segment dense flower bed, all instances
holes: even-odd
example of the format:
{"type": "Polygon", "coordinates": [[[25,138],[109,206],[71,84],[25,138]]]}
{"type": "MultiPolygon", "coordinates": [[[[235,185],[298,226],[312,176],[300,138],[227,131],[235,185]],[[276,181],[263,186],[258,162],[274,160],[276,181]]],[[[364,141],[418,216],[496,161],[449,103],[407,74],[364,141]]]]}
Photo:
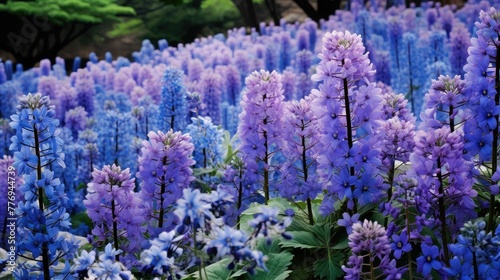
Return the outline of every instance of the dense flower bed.
{"type": "Polygon", "coordinates": [[[315,279],[497,279],[500,272],[499,169],[500,59],[500,14],[498,1],[467,2],[462,9],[428,2],[417,8],[398,6],[385,10],[374,0],[368,9],[353,1],[349,11],[339,11],[325,22],[282,23],[278,26],[261,24],[260,31],[236,29],[174,48],[162,39],[157,50],[147,39],[131,61],[107,53],[103,61],[92,53],[86,66],[76,57],[72,72],[67,74],[63,59],[41,61],[40,66],[26,71],[8,61],[0,63],[0,193],[0,222],[4,274],[20,279],[154,279],[315,279]],[[17,263],[11,262],[9,252],[16,253],[17,263]],[[13,219],[17,230],[9,231],[13,219]]]}

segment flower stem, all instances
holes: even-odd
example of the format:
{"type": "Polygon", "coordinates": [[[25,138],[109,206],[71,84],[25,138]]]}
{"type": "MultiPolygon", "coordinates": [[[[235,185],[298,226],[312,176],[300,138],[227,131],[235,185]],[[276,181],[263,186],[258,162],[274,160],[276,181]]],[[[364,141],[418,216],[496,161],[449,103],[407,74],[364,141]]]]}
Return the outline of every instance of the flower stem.
{"type": "MultiPolygon", "coordinates": [[[[346,78],[344,78],[343,81],[344,101],[346,113],[347,138],[349,150],[353,147],[352,125],[351,120],[351,115],[349,99],[348,90],[348,82],[346,78]]],[[[353,214],[357,213],[356,200],[357,199],[353,198],[354,202],[353,211],[352,215],[353,214]]],[[[354,177],[355,173],[354,166],[350,166],[350,175],[354,177]]],[[[351,189],[353,193],[354,191],[354,186],[351,186],[351,189]]],[[[344,61],[342,61],[342,64],[344,64],[344,61]]]]}
{"type": "MultiPolygon", "coordinates": [[[[498,149],[498,135],[499,131],[498,126],[499,117],[496,114],[495,119],[497,124],[493,131],[492,154],[492,171],[493,175],[497,170],[498,164],[498,157],[497,153],[498,149]]],[[[495,106],[498,106],[500,103],[500,48],[497,47],[496,61],[495,76],[495,88],[496,92],[495,97],[495,106]]],[[[492,231],[494,227],[495,207],[495,195],[491,194],[490,197],[490,203],[489,216],[487,226],[487,232],[492,231]]],[[[499,38],[500,41],[500,35],[499,38]]]]}
{"type": "MultiPolygon", "coordinates": [[[[306,154],[306,143],[305,136],[301,136],[302,154],[302,167],[304,174],[304,181],[307,182],[308,178],[308,170],[306,154]]],[[[311,199],[307,197],[307,204],[309,223],[314,226],[314,221],[313,217],[311,199]]],[[[301,130],[304,131],[304,122],[302,119],[302,125],[301,130]]]]}
{"type": "Polygon", "coordinates": [[[449,260],[448,243],[447,239],[446,218],[444,196],[444,181],[441,172],[442,165],[441,164],[441,160],[439,157],[437,160],[437,165],[438,173],[437,173],[439,184],[439,191],[438,189],[439,195],[438,203],[439,211],[439,219],[441,223],[441,236],[443,244],[444,257],[444,261],[448,266],[449,264],[449,260]]]}
{"type": "MultiPolygon", "coordinates": [[[[41,149],[39,141],[38,129],[37,129],[34,124],[33,128],[35,145],[34,146],[35,152],[37,159],[37,168],[36,166],[37,174],[37,180],[42,180],[42,171],[41,156],[40,151],[41,149]]],[[[47,241],[43,242],[41,247],[42,251],[42,262],[44,277],[45,280],[50,280],[50,267],[49,250],[47,241]]],[[[38,188],[38,196],[39,208],[43,216],[44,210],[44,188],[38,188]]],[[[42,226],[42,234],[47,235],[47,230],[46,226],[42,226]]]]}

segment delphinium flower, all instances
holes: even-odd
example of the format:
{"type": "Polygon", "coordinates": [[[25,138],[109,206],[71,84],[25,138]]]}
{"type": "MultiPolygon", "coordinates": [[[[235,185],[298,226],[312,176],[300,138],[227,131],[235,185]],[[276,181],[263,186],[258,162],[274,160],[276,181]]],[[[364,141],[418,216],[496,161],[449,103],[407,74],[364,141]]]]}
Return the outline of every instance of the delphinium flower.
{"type": "Polygon", "coordinates": [[[96,131],[98,134],[98,140],[97,144],[99,149],[100,163],[109,165],[113,164],[129,168],[133,167],[133,156],[130,152],[130,148],[133,134],[132,131],[132,118],[130,113],[122,113],[115,109],[102,111],[99,115],[99,121],[96,125],[96,131]]]}
{"type": "MultiPolygon", "coordinates": [[[[229,193],[234,197],[234,211],[236,215],[236,225],[239,230],[240,226],[240,214],[247,209],[251,202],[257,201],[260,196],[258,192],[260,189],[259,182],[255,180],[254,176],[246,168],[244,163],[240,157],[234,156],[223,168],[223,175],[221,179],[221,183],[220,188],[229,193]]],[[[226,224],[230,226],[233,224],[227,222],[226,224]]]]}
{"type": "Polygon", "coordinates": [[[65,126],[71,130],[73,138],[77,140],[78,134],[78,132],[82,130],[86,127],[87,121],[87,113],[83,107],[79,106],[75,108],[68,111],[65,116],[65,126]]]}
{"type": "Polygon", "coordinates": [[[51,72],[51,61],[48,59],[42,59],[40,62],[40,72],[41,76],[50,76],[51,72]]]}
{"type": "Polygon", "coordinates": [[[6,82],[7,80],[7,76],[6,76],[4,63],[0,61],[0,85],[6,82]]]}
{"type": "Polygon", "coordinates": [[[66,125],[65,124],[65,114],[70,110],[78,106],[77,97],[77,93],[75,90],[75,88],[70,85],[69,81],[65,80],[66,81],[60,81],[57,85],[55,92],[55,97],[58,101],[58,106],[59,110],[56,111],[56,116],[60,121],[62,126],[66,125]]]}
{"type": "Polygon", "coordinates": [[[92,116],[94,112],[95,105],[94,104],[94,96],[96,95],[96,91],[94,85],[94,81],[91,76],[90,72],[86,69],[80,69],[76,72],[74,72],[70,75],[74,76],[74,86],[77,96],[78,105],[84,107],[88,114],[92,116]]]}
{"type": "Polygon", "coordinates": [[[14,153],[14,166],[18,175],[24,177],[24,183],[18,188],[25,198],[19,204],[15,212],[18,218],[16,241],[18,256],[36,260],[36,264],[18,263],[17,272],[24,274],[45,279],[52,279],[56,274],[52,266],[57,264],[61,258],[70,261],[78,246],[74,239],[66,239],[59,235],[60,230],[69,229],[70,225],[69,216],[63,206],[66,202],[67,198],[64,192],[64,187],[49,168],[54,163],[64,167],[64,155],[61,148],[62,142],[58,135],[58,120],[54,119],[54,109],[51,105],[49,97],[39,94],[29,94],[20,98],[16,114],[11,117],[12,121],[10,125],[16,131],[16,135],[12,137],[11,149],[14,153]]]}
{"type": "Polygon", "coordinates": [[[176,263],[176,258],[180,258],[184,251],[180,246],[184,235],[175,236],[176,234],[175,230],[173,230],[168,232],[164,231],[156,238],[150,241],[151,245],[150,247],[141,253],[142,271],[153,276],[166,276],[170,279],[181,279],[183,273],[176,263]]]}
{"type": "Polygon", "coordinates": [[[494,236],[492,232],[486,232],[486,223],[480,220],[466,222],[461,229],[460,235],[456,239],[456,243],[450,245],[450,251],[454,254],[454,258],[450,262],[450,267],[443,268],[448,276],[463,279],[493,279],[497,278],[500,271],[499,263],[500,249],[500,238],[498,234],[500,231],[500,227],[496,227],[494,236]]]}
{"type": "Polygon", "coordinates": [[[265,45],[265,55],[264,59],[265,65],[265,69],[268,71],[272,71],[275,69],[279,69],[280,57],[280,52],[279,45],[272,41],[265,45]]]}
{"type": "MultiPolygon", "coordinates": [[[[86,183],[92,180],[92,176],[91,174],[96,166],[98,166],[99,160],[99,152],[97,144],[98,138],[98,134],[90,129],[86,129],[79,132],[78,136],[77,143],[81,148],[80,163],[78,166],[77,177],[75,178],[76,182],[86,183]]],[[[86,192],[86,188],[83,188],[83,191],[86,192]]]]}
{"type": "Polygon", "coordinates": [[[281,72],[282,71],[291,64],[292,59],[295,55],[294,56],[295,53],[294,42],[293,42],[289,32],[282,32],[277,36],[279,36],[280,54],[280,60],[279,58],[280,66],[279,68],[281,72]]]}
{"type": "Polygon", "coordinates": [[[73,72],[77,72],[80,67],[81,69],[81,57],[77,56],[76,55],[73,61],[72,73],[73,72]]]}
{"type": "Polygon", "coordinates": [[[146,214],[141,207],[142,201],[139,197],[138,193],[134,193],[135,183],[135,179],[130,177],[130,173],[129,169],[122,170],[119,166],[113,165],[105,165],[101,170],[95,169],[92,173],[93,180],[88,184],[87,194],[83,203],[87,209],[87,213],[93,223],[92,233],[94,246],[100,248],[111,242],[116,250],[120,249],[127,254],[126,265],[130,267],[133,264],[134,258],[133,254],[141,249],[141,244],[144,239],[142,224],[144,221],[146,214]]]}
{"type": "Polygon", "coordinates": [[[10,144],[10,140],[13,135],[13,131],[10,127],[9,124],[9,120],[7,119],[0,118],[0,157],[3,157],[4,155],[8,155],[10,154],[9,149],[10,144]]]}
{"type": "Polygon", "coordinates": [[[400,70],[397,82],[391,82],[391,86],[398,92],[404,93],[410,104],[412,112],[418,117],[422,109],[424,92],[424,84],[427,79],[426,75],[426,71],[417,71],[414,65],[427,66],[425,59],[421,54],[425,52],[425,48],[417,44],[418,40],[416,35],[407,31],[402,37],[400,55],[399,53],[400,70]]]}
{"type": "Polygon", "coordinates": [[[447,38],[446,33],[442,30],[432,30],[429,35],[427,43],[428,43],[430,48],[429,49],[428,59],[430,64],[436,62],[441,61],[445,61],[449,56],[448,50],[445,46],[445,42],[447,38]]]}
{"type": "Polygon", "coordinates": [[[221,110],[220,105],[222,97],[223,89],[223,83],[222,76],[215,71],[211,69],[206,69],[202,74],[200,79],[198,91],[202,97],[202,110],[199,115],[210,117],[215,125],[221,125],[221,110]]]}
{"type": "MultiPolygon", "coordinates": [[[[380,151],[379,158],[383,164],[380,168],[385,174],[385,182],[389,185],[389,189],[387,191],[387,198],[389,202],[392,196],[394,179],[397,170],[409,161],[410,154],[413,150],[415,143],[414,139],[415,135],[415,118],[410,114],[406,116],[400,112],[391,118],[380,122],[380,126],[376,130],[378,134],[383,135],[380,140],[380,151]]],[[[395,98],[390,101],[393,101],[397,100],[397,96],[393,95],[395,98]]]]}
{"type": "Polygon", "coordinates": [[[178,133],[171,130],[166,133],[151,131],[148,135],[149,141],[143,141],[142,152],[139,158],[139,169],[137,173],[137,177],[140,181],[140,196],[145,203],[149,222],[148,228],[148,232],[151,237],[156,237],[160,232],[173,229],[176,224],[175,217],[172,212],[172,207],[176,200],[182,196],[183,189],[187,188],[194,179],[190,166],[196,164],[191,157],[195,146],[190,141],[190,135],[178,133]]]}
{"type": "Polygon", "coordinates": [[[250,70],[250,64],[249,57],[245,51],[243,50],[236,50],[234,53],[234,58],[233,63],[239,71],[240,73],[240,79],[241,83],[245,83],[244,82],[245,77],[249,74],[250,70]]]}
{"type": "Polygon", "coordinates": [[[103,252],[99,252],[99,256],[96,260],[96,251],[90,251],[90,252],[83,250],[81,253],[75,257],[74,265],[71,267],[72,275],[76,279],[87,279],[87,277],[91,279],[118,279],[129,280],[134,279],[132,273],[119,262],[116,260],[119,254],[123,253],[123,251],[114,249],[111,243],[108,243],[103,252]]]}
{"type": "Polygon", "coordinates": [[[303,28],[309,32],[309,50],[312,52],[314,52],[316,47],[317,35],[318,24],[314,21],[309,19],[305,19],[307,20],[302,24],[303,28]]]}
{"type": "MultiPolygon", "coordinates": [[[[56,77],[52,76],[41,76],[38,81],[38,87],[37,92],[39,92],[43,95],[45,96],[49,96],[52,100],[56,99],[56,89],[58,85],[58,81],[56,77]]],[[[56,104],[53,105],[56,106],[56,104]]]]}
{"type": "Polygon", "coordinates": [[[222,152],[223,132],[218,127],[214,125],[209,117],[200,117],[196,118],[192,118],[192,122],[187,126],[186,131],[190,135],[192,143],[194,144],[193,158],[196,163],[195,167],[199,167],[203,168],[214,167],[222,162],[222,152]]]}
{"type": "Polygon", "coordinates": [[[237,105],[240,100],[240,95],[242,86],[241,85],[241,76],[240,72],[237,67],[233,65],[230,65],[225,68],[224,69],[223,73],[220,73],[225,80],[225,83],[223,83],[225,86],[225,100],[227,100],[230,105],[237,105]]]}
{"type": "Polygon", "coordinates": [[[186,118],[188,111],[186,101],[187,92],[182,80],[184,76],[182,72],[173,68],[167,68],[162,80],[161,103],[159,108],[160,110],[160,128],[163,130],[173,129],[175,131],[182,131],[186,125],[186,118]]]}
{"type": "Polygon", "coordinates": [[[398,76],[401,70],[401,61],[400,63],[401,58],[400,54],[403,46],[402,42],[402,38],[404,31],[399,19],[399,17],[391,16],[388,20],[389,39],[390,43],[391,65],[391,73],[393,74],[391,82],[393,86],[397,83],[398,76]]]}
{"type": "Polygon", "coordinates": [[[429,226],[439,229],[439,234],[442,244],[444,262],[448,264],[450,257],[448,247],[451,236],[455,235],[462,224],[477,215],[474,210],[475,204],[473,200],[477,195],[476,191],[472,189],[473,180],[469,175],[469,169],[464,159],[462,150],[464,145],[458,132],[450,132],[450,128],[445,126],[434,130],[418,131],[415,138],[415,148],[410,157],[411,162],[419,181],[418,191],[421,199],[426,200],[431,206],[428,216],[433,218],[434,224],[429,226]]]}
{"type": "Polygon", "coordinates": [[[309,71],[313,63],[313,53],[307,50],[301,50],[296,53],[295,58],[294,65],[295,63],[295,70],[299,73],[309,74],[309,71]]]}
{"type": "Polygon", "coordinates": [[[468,55],[467,50],[471,44],[470,41],[471,36],[469,32],[462,22],[458,21],[454,21],[452,29],[450,35],[450,58],[451,73],[459,75],[463,78],[465,73],[463,68],[466,64],[468,55]]]}
{"type": "Polygon", "coordinates": [[[417,271],[421,272],[424,277],[430,276],[432,270],[436,270],[438,271],[444,266],[438,259],[439,253],[439,249],[437,246],[433,245],[430,246],[426,244],[421,244],[422,255],[416,259],[417,263],[417,271]]]}
{"type": "Polygon", "coordinates": [[[360,277],[364,279],[375,279],[374,275],[382,274],[393,279],[401,279],[403,270],[396,268],[396,261],[390,259],[391,246],[384,227],[375,222],[364,220],[364,223],[358,222],[352,225],[352,233],[348,235],[349,243],[352,254],[347,264],[342,266],[342,270],[346,272],[345,279],[360,279],[360,277]]]}
{"type": "Polygon", "coordinates": [[[458,75],[452,78],[448,76],[441,76],[436,80],[432,80],[432,85],[425,97],[425,109],[421,114],[422,124],[421,129],[427,128],[432,129],[436,129],[445,126],[449,127],[451,132],[461,128],[466,120],[464,120],[464,116],[463,107],[467,102],[465,91],[465,83],[458,75]]]}
{"type": "Polygon", "coordinates": [[[498,62],[500,55],[500,32],[498,27],[500,23],[499,11],[492,7],[488,12],[481,11],[478,22],[476,22],[477,30],[477,38],[471,38],[471,46],[468,50],[469,55],[467,63],[464,67],[467,91],[470,96],[469,108],[472,112],[472,117],[465,124],[464,130],[466,134],[467,148],[468,156],[476,158],[483,171],[482,181],[486,182],[484,187],[486,192],[490,192],[489,203],[489,216],[487,224],[487,229],[492,230],[494,226],[494,217],[498,217],[498,211],[495,210],[495,197],[499,194],[488,189],[489,185],[493,185],[490,177],[498,171],[498,145],[499,133],[498,122],[500,111],[500,91],[499,93],[500,84],[498,74],[500,70],[500,65],[498,62]],[[491,146],[490,153],[482,149],[486,146],[491,146]]]}
{"type": "Polygon", "coordinates": [[[2,101],[0,104],[0,118],[4,118],[6,119],[16,112],[15,107],[16,109],[16,102],[19,96],[23,96],[23,90],[22,88],[23,84],[17,81],[7,81],[4,83],[0,83],[0,97],[2,101]]]}
{"type": "Polygon", "coordinates": [[[258,177],[254,179],[262,183],[266,204],[269,199],[271,179],[271,173],[275,171],[272,165],[272,158],[279,150],[282,145],[283,125],[283,93],[280,75],[274,71],[270,73],[261,69],[260,73],[256,71],[246,78],[246,83],[247,89],[244,93],[241,103],[242,111],[237,133],[240,140],[239,149],[242,154],[243,160],[248,170],[255,170],[258,177]]]}
{"type": "Polygon", "coordinates": [[[283,187],[279,189],[280,194],[284,197],[307,202],[307,206],[309,218],[309,222],[313,225],[312,207],[311,203],[322,190],[322,185],[317,170],[318,166],[317,157],[315,146],[319,145],[320,139],[317,126],[317,117],[315,116],[310,103],[310,98],[307,97],[298,101],[292,101],[285,106],[285,127],[283,135],[284,139],[282,150],[286,160],[282,168],[282,180],[283,187]]]}
{"type": "Polygon", "coordinates": [[[284,95],[286,101],[293,100],[297,99],[296,98],[295,94],[296,90],[297,76],[289,67],[282,72],[281,77],[282,84],[284,95]]]}
{"type": "Polygon", "coordinates": [[[380,104],[382,100],[380,96],[381,91],[374,83],[370,83],[368,79],[374,72],[363,45],[360,36],[347,32],[338,32],[326,33],[323,39],[323,48],[319,56],[321,60],[311,80],[319,82],[319,90],[314,89],[311,94],[313,95],[313,110],[318,118],[318,125],[322,144],[318,148],[319,157],[317,159],[327,191],[327,195],[320,210],[324,214],[328,214],[333,210],[329,203],[334,199],[346,200],[347,206],[353,213],[357,212],[356,207],[377,201],[381,198],[383,187],[381,178],[377,169],[381,163],[377,157],[378,152],[374,147],[377,139],[374,135],[374,128],[382,114],[380,104]]]}
{"type": "Polygon", "coordinates": [[[309,43],[310,45],[309,38],[309,33],[306,29],[302,28],[299,28],[297,31],[296,35],[297,45],[297,51],[308,50],[310,49],[309,43]]]}

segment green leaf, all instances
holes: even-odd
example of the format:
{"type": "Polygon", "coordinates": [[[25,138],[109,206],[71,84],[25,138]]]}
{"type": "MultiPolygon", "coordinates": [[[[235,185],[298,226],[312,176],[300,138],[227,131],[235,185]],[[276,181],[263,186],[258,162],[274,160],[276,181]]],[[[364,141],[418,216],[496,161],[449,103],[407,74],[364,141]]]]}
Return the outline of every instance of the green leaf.
{"type": "MultiPolygon", "coordinates": [[[[219,261],[206,267],[205,266],[205,270],[209,280],[224,280],[229,279],[230,275],[232,271],[227,269],[227,267],[231,261],[230,259],[223,259],[219,261]]],[[[199,276],[199,272],[197,271],[189,275],[195,279],[200,279],[199,276]]],[[[202,270],[202,276],[204,279],[204,273],[202,270]]]]}
{"type": "Polygon", "coordinates": [[[349,247],[348,242],[348,240],[347,235],[344,235],[340,241],[334,242],[337,244],[333,246],[332,249],[338,250],[342,250],[347,248],[349,247]]]}
{"type": "Polygon", "coordinates": [[[278,254],[274,253],[267,255],[268,259],[265,264],[268,269],[268,272],[261,270],[256,270],[256,275],[249,275],[249,279],[254,280],[286,280],[291,272],[287,267],[291,265],[291,261],[293,257],[292,253],[286,252],[282,252],[278,254]]]}
{"type": "Polygon", "coordinates": [[[289,231],[291,232],[287,232],[292,235],[292,239],[288,240],[282,240],[280,244],[281,244],[282,247],[289,248],[295,248],[308,249],[321,248],[324,246],[323,245],[317,238],[313,233],[305,231],[289,231]]]}
{"type": "Polygon", "coordinates": [[[325,278],[329,280],[333,280],[342,277],[343,273],[340,265],[342,258],[343,260],[344,255],[340,253],[335,253],[328,258],[319,260],[314,263],[314,269],[316,277],[325,278]]]}
{"type": "Polygon", "coordinates": [[[265,255],[266,255],[274,253],[280,253],[281,251],[280,240],[281,238],[277,236],[273,239],[271,245],[268,245],[268,244],[265,239],[260,239],[257,244],[256,249],[260,251],[265,255]]]}

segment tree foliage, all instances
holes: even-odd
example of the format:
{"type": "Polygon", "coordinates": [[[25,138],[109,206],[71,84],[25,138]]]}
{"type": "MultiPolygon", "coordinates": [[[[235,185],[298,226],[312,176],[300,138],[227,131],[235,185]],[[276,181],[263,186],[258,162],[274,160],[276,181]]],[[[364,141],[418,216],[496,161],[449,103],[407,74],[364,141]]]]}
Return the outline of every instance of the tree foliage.
{"type": "Polygon", "coordinates": [[[21,1],[10,1],[2,0],[0,4],[0,25],[10,27],[0,29],[0,49],[11,53],[18,63],[22,63],[26,67],[30,67],[43,58],[54,58],[58,52],[78,37],[86,32],[92,27],[103,22],[119,20],[119,16],[135,14],[133,8],[117,4],[115,0],[43,0],[21,1]]]}

